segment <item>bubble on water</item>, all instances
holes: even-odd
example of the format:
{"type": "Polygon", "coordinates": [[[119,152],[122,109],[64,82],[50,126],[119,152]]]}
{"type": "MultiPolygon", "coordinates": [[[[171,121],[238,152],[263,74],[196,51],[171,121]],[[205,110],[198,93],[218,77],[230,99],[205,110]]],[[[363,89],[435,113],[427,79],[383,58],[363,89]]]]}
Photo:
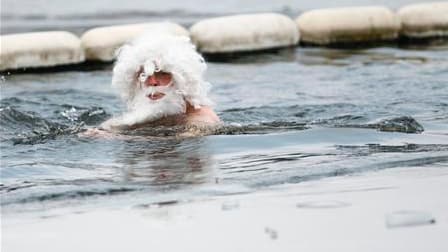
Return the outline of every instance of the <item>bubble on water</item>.
{"type": "Polygon", "coordinates": [[[387,228],[391,228],[404,227],[415,226],[435,224],[436,222],[435,218],[429,213],[428,212],[418,211],[409,211],[403,210],[405,211],[399,211],[387,214],[385,218],[387,228]]]}
{"type": "Polygon", "coordinates": [[[309,201],[305,202],[301,202],[296,205],[296,207],[301,208],[315,208],[319,209],[332,208],[339,208],[346,207],[350,206],[350,204],[345,202],[337,201],[309,201]]]}

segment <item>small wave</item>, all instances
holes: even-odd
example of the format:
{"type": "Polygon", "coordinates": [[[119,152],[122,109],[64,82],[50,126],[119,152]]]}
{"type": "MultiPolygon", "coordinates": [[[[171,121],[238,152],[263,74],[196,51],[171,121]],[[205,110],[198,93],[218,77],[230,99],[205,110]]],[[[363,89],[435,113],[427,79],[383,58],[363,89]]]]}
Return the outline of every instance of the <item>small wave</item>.
{"type": "Polygon", "coordinates": [[[103,189],[99,188],[95,189],[85,189],[73,190],[57,192],[46,192],[39,195],[33,195],[21,198],[15,199],[17,198],[10,198],[12,199],[4,198],[2,204],[3,206],[13,204],[19,204],[36,202],[40,202],[62,200],[91,197],[96,196],[108,196],[120,194],[135,191],[139,189],[127,187],[117,187],[115,188],[107,188],[103,189]]]}
{"type": "Polygon", "coordinates": [[[42,143],[49,139],[53,139],[60,135],[74,134],[80,132],[83,126],[82,121],[79,125],[69,126],[49,121],[41,117],[37,113],[31,112],[23,112],[11,107],[4,107],[0,109],[0,132],[2,132],[3,138],[5,140],[11,140],[14,145],[19,144],[33,144],[42,143]]]}
{"type": "Polygon", "coordinates": [[[232,108],[224,110],[220,115],[224,121],[239,123],[256,124],[261,121],[270,120],[296,123],[295,122],[305,125],[316,125],[330,127],[353,128],[367,128],[376,129],[380,131],[389,132],[414,133],[422,133],[424,129],[422,125],[410,116],[401,116],[375,120],[375,118],[382,113],[371,113],[367,116],[363,107],[348,103],[335,103],[331,104],[307,105],[298,105],[278,107],[270,106],[239,108],[232,108]]]}
{"type": "Polygon", "coordinates": [[[78,107],[70,105],[63,105],[66,109],[62,111],[59,111],[59,114],[64,118],[70,121],[71,122],[82,122],[87,125],[94,125],[99,124],[99,123],[104,121],[106,118],[110,116],[103,108],[99,107],[83,108],[85,107],[78,107]]]}
{"type": "Polygon", "coordinates": [[[50,122],[45,119],[40,117],[37,113],[31,112],[23,112],[19,110],[9,106],[7,107],[0,107],[0,116],[1,122],[0,129],[3,131],[7,130],[11,130],[14,132],[26,131],[30,131],[36,129],[41,129],[48,130],[56,128],[63,128],[64,126],[59,124],[50,122]]]}
{"type": "Polygon", "coordinates": [[[373,123],[355,123],[358,121],[362,121],[366,119],[364,116],[345,115],[341,116],[334,117],[327,119],[323,119],[317,120],[311,123],[312,124],[325,126],[345,128],[365,128],[376,129],[380,131],[387,132],[414,133],[422,133],[424,130],[423,126],[419,123],[413,118],[409,116],[394,117],[394,118],[380,120],[379,122],[373,123]]]}
{"type": "Polygon", "coordinates": [[[36,184],[28,181],[23,181],[22,183],[16,184],[7,185],[1,184],[0,187],[0,192],[3,193],[7,193],[18,190],[32,187],[36,186],[36,184]]]}
{"type": "Polygon", "coordinates": [[[262,174],[258,175],[260,181],[255,181],[254,186],[268,186],[283,183],[290,183],[294,184],[303,182],[331,177],[343,176],[352,174],[396,168],[419,167],[429,166],[441,163],[446,163],[448,160],[448,156],[444,155],[436,156],[413,158],[412,159],[406,158],[402,160],[380,162],[374,161],[368,162],[364,165],[344,163],[342,166],[334,163],[328,166],[323,165],[320,169],[316,167],[312,170],[309,170],[315,167],[305,168],[300,171],[294,172],[300,174],[288,176],[286,172],[281,179],[267,177],[266,179],[262,179],[262,174]]]}
{"type": "MultiPolygon", "coordinates": [[[[362,108],[350,103],[334,103],[330,104],[304,105],[278,106],[263,106],[257,107],[235,108],[230,108],[222,111],[220,115],[224,121],[240,123],[255,123],[265,121],[291,121],[293,122],[299,120],[303,123],[312,123],[315,121],[319,122],[321,118],[332,116],[336,114],[354,114],[353,112],[362,112],[362,108]]],[[[353,119],[358,116],[356,114],[350,119],[353,119]]]]}
{"type": "MultiPolygon", "coordinates": [[[[283,124],[300,125],[304,130],[312,125],[317,125],[321,126],[347,128],[367,128],[376,129],[380,131],[389,132],[414,133],[422,133],[424,129],[422,125],[410,116],[402,116],[383,119],[376,122],[370,123],[371,119],[376,114],[373,114],[368,117],[363,113],[361,108],[349,103],[336,103],[338,104],[314,105],[309,105],[301,106],[297,105],[281,107],[261,106],[263,107],[231,108],[223,111],[221,115],[224,120],[232,122],[243,122],[247,123],[263,121],[267,119],[283,122],[279,125],[272,124],[273,127],[291,129],[290,125],[281,125],[283,124]],[[341,114],[327,118],[322,117],[335,114],[341,114]],[[342,114],[346,112],[352,112],[349,114],[342,114]]],[[[244,126],[240,128],[241,133],[250,132],[254,126],[251,124],[248,126],[244,126]]],[[[238,134],[238,130],[231,128],[230,133],[238,134]]],[[[263,124],[260,124],[261,128],[255,128],[255,130],[263,130],[263,124]]],[[[226,128],[221,130],[226,134],[226,128]]]]}
{"type": "Polygon", "coordinates": [[[337,116],[326,119],[318,119],[310,123],[312,124],[323,125],[334,126],[338,126],[340,127],[346,125],[354,125],[354,122],[359,122],[367,120],[365,117],[358,115],[340,115],[342,116],[337,116]]]}
{"type": "Polygon", "coordinates": [[[289,152],[285,153],[278,153],[266,155],[265,154],[249,155],[244,155],[234,159],[231,159],[225,162],[220,163],[220,169],[230,173],[239,172],[251,172],[260,170],[267,169],[266,166],[274,164],[278,165],[282,162],[293,162],[312,157],[327,156],[332,154],[325,154],[321,155],[313,153],[304,153],[294,152],[290,153],[289,152]]]}
{"type": "MultiPolygon", "coordinates": [[[[31,92],[29,91],[22,91],[17,93],[16,95],[21,97],[25,97],[29,95],[46,97],[50,95],[76,95],[83,92],[80,91],[75,89],[54,89],[50,90],[36,90],[31,92]]],[[[12,98],[19,99],[15,97],[14,97],[12,98]]]]}
{"type": "Polygon", "coordinates": [[[67,101],[66,96],[70,97],[69,102],[91,96],[93,94],[73,89],[64,89],[62,90],[39,90],[31,92],[27,91],[20,92],[17,96],[22,97],[9,97],[0,100],[0,124],[1,140],[12,141],[13,144],[34,144],[43,143],[50,139],[54,139],[59,136],[75,134],[84,130],[84,125],[97,125],[111,115],[102,108],[96,106],[86,107],[68,104],[59,104],[50,102],[47,97],[63,96],[54,100],[59,101],[67,101]]]}
{"type": "Polygon", "coordinates": [[[82,131],[83,129],[83,124],[82,124],[72,127],[62,128],[64,129],[58,128],[53,128],[47,131],[40,131],[34,130],[30,133],[25,134],[11,139],[14,145],[23,144],[31,145],[45,143],[46,141],[56,139],[56,137],[66,135],[73,135],[82,131]]]}
{"type": "Polygon", "coordinates": [[[35,102],[27,100],[25,100],[15,97],[9,97],[0,100],[0,105],[1,107],[16,106],[20,104],[38,105],[40,105],[40,103],[39,102],[35,102]]]}
{"type": "Polygon", "coordinates": [[[336,149],[342,152],[350,155],[354,155],[365,156],[378,153],[410,153],[427,152],[431,152],[448,151],[448,145],[434,144],[414,144],[392,145],[368,144],[359,146],[357,145],[337,145],[336,149]]]}
{"type": "Polygon", "coordinates": [[[420,133],[424,131],[424,129],[422,125],[418,123],[415,119],[409,116],[401,116],[403,117],[398,117],[390,119],[386,119],[381,121],[378,123],[371,125],[373,126],[377,129],[381,131],[390,132],[414,133],[420,133]]]}
{"type": "Polygon", "coordinates": [[[232,124],[223,126],[218,128],[214,130],[213,134],[218,135],[229,135],[252,134],[265,134],[269,133],[280,132],[290,130],[304,130],[309,128],[303,123],[283,121],[274,121],[270,122],[265,122],[256,124],[242,125],[232,124]]]}

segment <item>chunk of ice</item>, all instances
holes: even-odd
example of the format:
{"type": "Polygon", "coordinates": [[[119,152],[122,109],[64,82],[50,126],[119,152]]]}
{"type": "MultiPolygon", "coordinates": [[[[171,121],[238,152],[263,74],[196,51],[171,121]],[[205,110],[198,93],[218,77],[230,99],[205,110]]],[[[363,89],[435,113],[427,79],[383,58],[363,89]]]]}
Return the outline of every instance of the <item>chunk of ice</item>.
{"type": "Polygon", "coordinates": [[[393,228],[411,226],[427,225],[436,223],[436,221],[434,217],[429,213],[420,211],[398,211],[396,212],[390,213],[386,215],[386,226],[389,228],[393,228]]]}

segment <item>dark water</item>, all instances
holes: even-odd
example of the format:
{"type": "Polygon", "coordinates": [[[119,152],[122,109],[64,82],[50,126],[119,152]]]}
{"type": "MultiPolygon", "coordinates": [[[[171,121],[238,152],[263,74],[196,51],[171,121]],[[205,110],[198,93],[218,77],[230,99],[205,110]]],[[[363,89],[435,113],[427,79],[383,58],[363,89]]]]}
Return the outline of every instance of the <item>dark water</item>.
{"type": "Polygon", "coordinates": [[[349,50],[314,48],[298,48],[237,58],[225,63],[209,63],[208,80],[214,84],[212,96],[216,102],[216,111],[227,125],[211,136],[176,140],[173,136],[161,137],[163,130],[149,129],[137,138],[99,139],[79,137],[78,133],[99,123],[122,110],[122,106],[109,87],[111,76],[110,67],[96,71],[78,71],[38,74],[8,75],[2,77],[0,109],[1,159],[1,201],[3,213],[37,211],[40,215],[51,209],[64,209],[70,212],[114,206],[139,207],[161,202],[166,204],[238,193],[249,193],[269,186],[365,172],[400,167],[448,167],[448,47],[447,42],[410,48],[383,47],[370,49],[349,50]]]}

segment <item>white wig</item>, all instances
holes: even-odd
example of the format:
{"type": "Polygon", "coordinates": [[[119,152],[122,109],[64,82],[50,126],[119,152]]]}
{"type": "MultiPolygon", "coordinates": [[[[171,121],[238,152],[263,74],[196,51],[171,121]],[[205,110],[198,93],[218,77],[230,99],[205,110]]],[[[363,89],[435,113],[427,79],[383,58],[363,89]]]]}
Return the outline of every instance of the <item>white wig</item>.
{"type": "Polygon", "coordinates": [[[207,106],[212,104],[207,95],[211,85],[203,79],[206,68],[206,64],[202,56],[196,52],[195,48],[188,37],[170,35],[166,34],[161,31],[153,31],[136,39],[132,42],[123,46],[117,50],[117,60],[113,70],[112,87],[117,89],[121,97],[127,104],[129,109],[130,104],[136,92],[138,78],[137,73],[142,68],[147,74],[151,74],[155,71],[162,71],[171,73],[173,77],[175,87],[188,103],[194,107],[199,108],[203,105],[207,106]]]}

